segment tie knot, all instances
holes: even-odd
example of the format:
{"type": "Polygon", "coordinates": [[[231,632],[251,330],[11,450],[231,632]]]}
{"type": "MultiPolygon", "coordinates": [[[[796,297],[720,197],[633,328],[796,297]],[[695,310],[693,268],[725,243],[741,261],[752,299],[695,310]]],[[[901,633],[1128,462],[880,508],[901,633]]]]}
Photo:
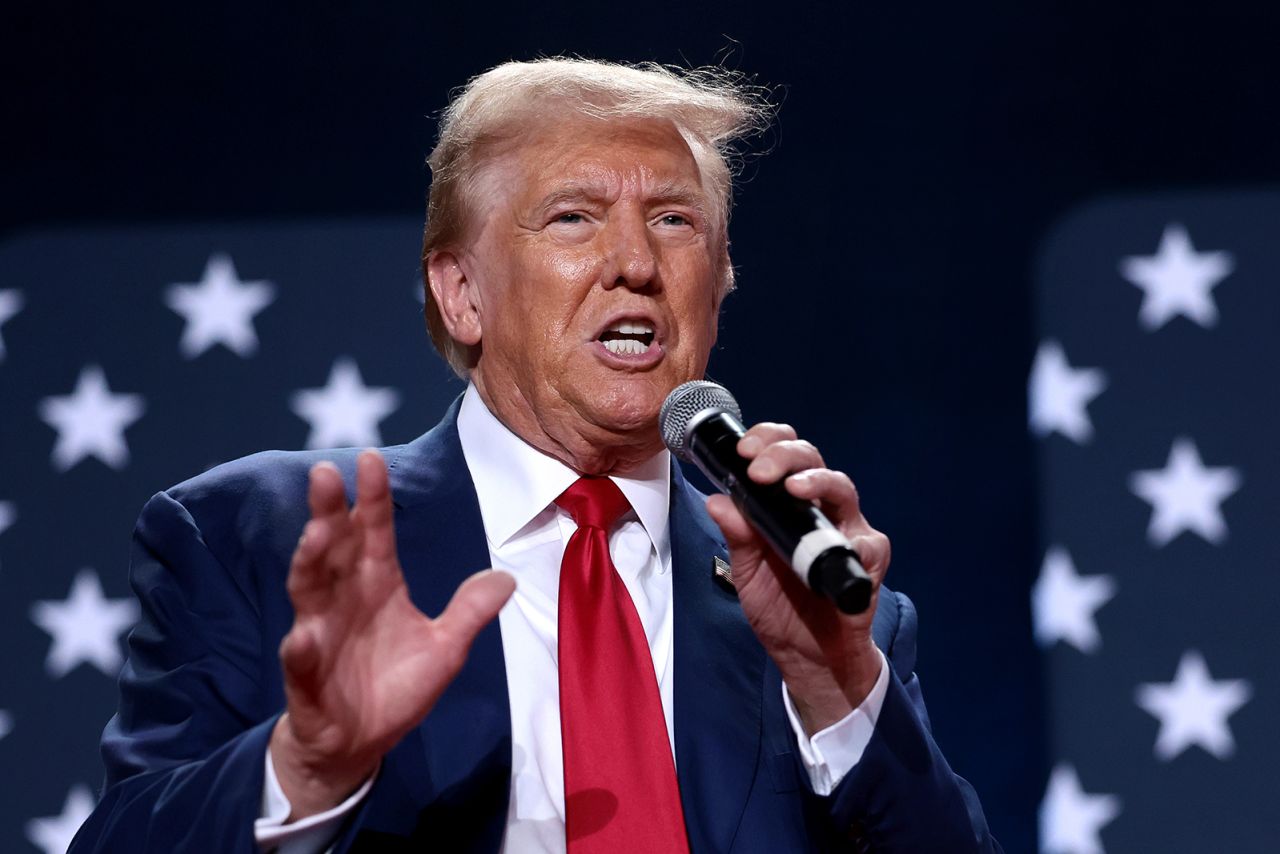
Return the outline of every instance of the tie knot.
{"type": "Polygon", "coordinates": [[[555,499],[555,503],[569,514],[580,527],[597,527],[607,532],[630,507],[629,502],[614,482],[606,477],[582,477],[555,499]]]}

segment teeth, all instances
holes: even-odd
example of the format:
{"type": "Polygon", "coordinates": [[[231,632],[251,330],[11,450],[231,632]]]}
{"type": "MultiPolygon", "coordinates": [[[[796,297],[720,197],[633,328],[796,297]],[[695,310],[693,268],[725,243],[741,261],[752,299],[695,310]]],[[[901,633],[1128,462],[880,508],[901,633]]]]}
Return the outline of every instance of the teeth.
{"type": "Polygon", "coordinates": [[[642,342],[624,339],[616,339],[602,342],[609,351],[617,355],[639,355],[645,352],[648,348],[642,342]]]}
{"type": "Polygon", "coordinates": [[[623,322],[610,328],[610,331],[626,334],[652,334],[654,330],[651,326],[641,323],[623,322]]]}

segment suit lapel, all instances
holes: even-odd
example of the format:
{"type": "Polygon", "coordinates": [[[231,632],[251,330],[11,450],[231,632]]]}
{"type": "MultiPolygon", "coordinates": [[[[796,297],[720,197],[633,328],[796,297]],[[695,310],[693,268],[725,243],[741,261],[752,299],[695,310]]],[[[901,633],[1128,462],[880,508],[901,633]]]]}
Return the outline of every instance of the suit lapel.
{"type": "MultiPolygon", "coordinates": [[[[463,668],[416,731],[405,738],[385,763],[382,777],[398,777],[377,788],[387,794],[386,821],[371,820],[372,828],[449,842],[451,850],[497,850],[501,843],[507,813],[511,767],[511,723],[500,627],[496,619],[477,636],[463,668]],[[412,818],[406,827],[406,810],[412,818]]],[[[464,578],[489,566],[490,560],[478,501],[462,452],[456,425],[458,406],[456,401],[438,426],[409,445],[389,463],[399,550],[411,597],[424,614],[438,616],[464,578]]]]}
{"type": "MultiPolygon", "coordinates": [[[[674,617],[674,704],[676,757],[682,799],[693,852],[722,852],[731,848],[760,764],[765,654],[746,622],[735,596],[714,578],[713,556],[728,557],[723,540],[702,506],[703,497],[685,481],[678,465],[673,465],[671,515],[674,617]]],[[[410,836],[449,845],[451,850],[498,851],[506,825],[511,769],[511,723],[501,632],[496,620],[479,634],[463,669],[421,726],[388,755],[364,815],[359,843],[410,836]]],[[[413,601],[428,615],[439,614],[463,579],[490,563],[478,502],[458,439],[456,401],[440,424],[389,460],[400,554],[413,601]]],[[[876,641],[890,656],[900,617],[893,593],[883,590],[874,626],[876,641]]]]}
{"type": "Polygon", "coordinates": [[[674,705],[676,757],[683,806],[693,852],[729,851],[743,814],[758,766],[762,727],[762,695],[765,654],[747,624],[735,597],[714,579],[713,556],[727,556],[726,546],[702,506],[702,497],[688,485],[675,464],[672,481],[671,525],[674,597],[674,705]]]}
{"type": "MultiPolygon", "coordinates": [[[[761,745],[765,654],[746,623],[735,596],[714,578],[713,556],[728,557],[723,541],[702,506],[703,497],[686,482],[676,464],[672,479],[671,521],[674,615],[674,705],[676,756],[682,801],[694,853],[730,850],[758,770],[761,745]]],[[[496,620],[479,634],[463,669],[416,732],[405,738],[385,761],[362,824],[373,843],[384,833],[448,842],[452,850],[499,850],[506,822],[511,768],[511,723],[501,632],[496,620]]],[[[478,502],[458,439],[456,401],[438,427],[408,445],[389,463],[400,553],[412,599],[426,614],[438,615],[463,579],[490,564],[478,502]]]]}

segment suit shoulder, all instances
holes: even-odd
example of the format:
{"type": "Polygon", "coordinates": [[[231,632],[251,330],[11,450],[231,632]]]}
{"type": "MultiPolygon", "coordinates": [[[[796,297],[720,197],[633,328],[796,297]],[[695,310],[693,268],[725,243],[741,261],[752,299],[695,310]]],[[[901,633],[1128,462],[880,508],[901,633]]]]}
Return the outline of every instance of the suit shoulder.
{"type": "MultiPolygon", "coordinates": [[[[169,495],[182,503],[199,502],[212,496],[231,494],[248,498],[259,495],[282,494],[292,498],[300,495],[305,498],[309,472],[318,462],[332,462],[342,475],[349,492],[353,491],[356,458],[363,448],[337,448],[329,449],[298,451],[266,450],[217,465],[166,490],[169,495]]],[[[385,459],[390,460],[400,453],[404,445],[378,448],[385,459]]]]}
{"type": "MultiPolygon", "coordinates": [[[[245,535],[259,528],[288,530],[290,538],[296,538],[307,515],[307,489],[310,469],[320,461],[333,462],[341,473],[349,495],[354,495],[355,460],[361,449],[343,448],[312,451],[264,451],[221,464],[165,490],[159,495],[179,504],[206,535],[214,534],[220,529],[236,529],[245,535]]],[[[398,447],[380,449],[386,458],[395,455],[398,447]]]]}
{"type": "Polygon", "coordinates": [[[280,493],[305,495],[309,470],[317,463],[327,460],[335,463],[346,479],[349,471],[354,469],[355,449],[338,449],[330,451],[290,451],[270,450],[256,453],[215,466],[165,490],[170,496],[184,505],[199,504],[218,497],[235,496],[246,498],[257,495],[280,493]]]}

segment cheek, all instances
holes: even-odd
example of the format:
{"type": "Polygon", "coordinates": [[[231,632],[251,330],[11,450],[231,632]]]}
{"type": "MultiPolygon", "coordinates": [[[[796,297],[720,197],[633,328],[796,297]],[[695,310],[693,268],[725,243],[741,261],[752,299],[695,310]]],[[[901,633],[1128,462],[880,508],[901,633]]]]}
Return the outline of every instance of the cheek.
{"type": "Polygon", "coordinates": [[[548,260],[547,267],[548,274],[560,282],[568,284],[593,284],[598,277],[602,262],[595,253],[580,251],[570,251],[566,252],[553,253],[548,260]]]}
{"type": "Polygon", "coordinates": [[[520,290],[519,301],[524,315],[540,317],[545,329],[563,331],[589,296],[598,281],[600,273],[600,260],[593,252],[574,249],[541,253],[523,266],[517,286],[520,290]]]}
{"type": "Polygon", "coordinates": [[[709,347],[715,338],[718,312],[717,285],[714,267],[703,257],[690,258],[679,272],[679,280],[682,284],[676,309],[689,338],[689,343],[709,347]]]}

